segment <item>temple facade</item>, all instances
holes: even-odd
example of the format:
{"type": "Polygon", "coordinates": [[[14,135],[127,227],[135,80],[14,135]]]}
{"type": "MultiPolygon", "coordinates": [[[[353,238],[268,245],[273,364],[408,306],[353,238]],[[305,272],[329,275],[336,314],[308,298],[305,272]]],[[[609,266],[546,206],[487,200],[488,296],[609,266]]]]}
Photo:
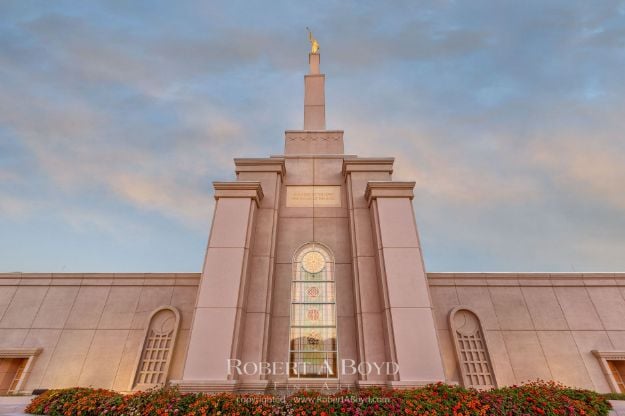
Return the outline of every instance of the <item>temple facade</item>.
{"type": "Polygon", "coordinates": [[[283,154],[264,158],[234,158],[236,181],[214,183],[216,204],[202,272],[177,274],[0,274],[0,394],[29,393],[38,389],[85,386],[131,391],[171,383],[186,391],[266,391],[304,388],[336,389],[381,386],[408,388],[441,381],[482,389],[521,383],[539,378],[603,392],[625,392],[625,273],[426,273],[412,204],[415,182],[393,181],[393,157],[361,157],[344,153],[343,131],[325,129],[325,75],[320,72],[320,54],[311,52],[304,80],[304,129],[285,131],[283,154]]]}

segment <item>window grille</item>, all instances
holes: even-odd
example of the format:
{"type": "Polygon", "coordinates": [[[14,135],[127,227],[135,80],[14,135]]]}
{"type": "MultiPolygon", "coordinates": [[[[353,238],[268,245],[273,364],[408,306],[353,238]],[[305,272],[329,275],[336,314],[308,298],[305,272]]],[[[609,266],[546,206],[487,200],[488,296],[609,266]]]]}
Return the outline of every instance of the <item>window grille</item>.
{"type": "Polygon", "coordinates": [[[492,365],[481,324],[476,314],[469,310],[464,308],[455,308],[450,314],[450,326],[454,340],[454,344],[464,387],[483,389],[487,389],[496,387],[496,381],[494,373],[492,369],[492,365]]]}
{"type": "Polygon", "coordinates": [[[17,387],[20,382],[26,366],[28,359],[24,358],[19,358],[14,360],[19,360],[19,362],[15,372],[15,374],[8,390],[9,393],[15,393],[17,389],[17,387]]]}
{"type": "Polygon", "coordinates": [[[619,364],[625,370],[625,361],[614,361],[608,360],[607,362],[610,372],[616,383],[618,389],[620,393],[625,393],[625,383],[621,374],[617,366],[619,364]]]}
{"type": "Polygon", "coordinates": [[[333,258],[328,249],[318,243],[310,243],[299,249],[294,258],[291,291],[289,365],[289,376],[296,378],[337,378],[337,344],[335,287],[333,258]]]}
{"type": "Polygon", "coordinates": [[[179,324],[179,313],[174,307],[164,307],[158,309],[152,313],[141,350],[136,372],[132,388],[136,390],[143,389],[165,384],[167,380],[169,366],[171,361],[175,342],[179,324]]]}

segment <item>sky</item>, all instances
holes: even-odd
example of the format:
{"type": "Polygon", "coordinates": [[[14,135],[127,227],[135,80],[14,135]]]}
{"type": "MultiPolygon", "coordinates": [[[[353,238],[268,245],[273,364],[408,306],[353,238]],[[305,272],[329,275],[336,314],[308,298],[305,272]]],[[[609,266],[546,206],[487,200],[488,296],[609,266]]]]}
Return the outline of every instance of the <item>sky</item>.
{"type": "Polygon", "coordinates": [[[284,130],[303,127],[303,84],[309,46],[305,27],[311,27],[321,46],[321,66],[326,75],[326,113],[328,129],[344,129],[346,153],[364,156],[396,156],[394,180],[416,180],[414,205],[427,271],[592,272],[625,271],[625,1],[308,1],[4,1],[0,2],[0,272],[200,272],[214,205],[211,181],[234,179],[233,157],[262,157],[282,153],[284,130]]]}

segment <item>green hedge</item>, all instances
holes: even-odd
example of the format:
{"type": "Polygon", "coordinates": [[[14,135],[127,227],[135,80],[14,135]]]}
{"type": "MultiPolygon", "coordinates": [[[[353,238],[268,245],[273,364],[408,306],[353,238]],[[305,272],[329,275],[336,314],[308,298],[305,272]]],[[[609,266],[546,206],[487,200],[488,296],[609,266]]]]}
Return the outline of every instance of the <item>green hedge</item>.
{"type": "Polygon", "coordinates": [[[607,394],[602,394],[602,396],[609,400],[618,400],[625,401],[625,393],[605,393],[607,394]]]}
{"type": "Polygon", "coordinates": [[[35,414],[72,416],[111,415],[135,415],[139,416],[174,415],[320,415],[443,415],[465,416],[504,415],[607,415],[611,406],[603,396],[591,391],[568,388],[554,383],[538,381],[523,385],[485,391],[479,391],[439,383],[412,390],[368,389],[356,391],[347,391],[326,395],[316,392],[301,391],[287,397],[268,395],[242,395],[223,393],[211,395],[203,394],[181,394],[177,389],[167,388],[125,395],[107,390],[80,388],[47,391],[33,400],[25,411],[35,414]]]}

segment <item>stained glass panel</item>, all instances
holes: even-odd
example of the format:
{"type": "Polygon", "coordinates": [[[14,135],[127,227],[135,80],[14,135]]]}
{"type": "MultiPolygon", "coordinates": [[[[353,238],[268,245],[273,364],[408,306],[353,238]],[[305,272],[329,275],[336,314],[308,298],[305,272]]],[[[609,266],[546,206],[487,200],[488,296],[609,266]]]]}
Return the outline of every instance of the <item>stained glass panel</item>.
{"type": "Polygon", "coordinates": [[[290,377],[303,378],[337,378],[336,370],[337,360],[335,287],[334,276],[334,263],[330,254],[323,246],[312,243],[302,248],[295,257],[293,265],[293,277],[291,290],[290,345],[290,377]]]}

